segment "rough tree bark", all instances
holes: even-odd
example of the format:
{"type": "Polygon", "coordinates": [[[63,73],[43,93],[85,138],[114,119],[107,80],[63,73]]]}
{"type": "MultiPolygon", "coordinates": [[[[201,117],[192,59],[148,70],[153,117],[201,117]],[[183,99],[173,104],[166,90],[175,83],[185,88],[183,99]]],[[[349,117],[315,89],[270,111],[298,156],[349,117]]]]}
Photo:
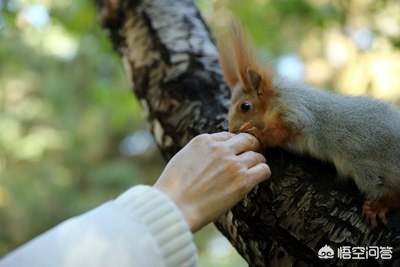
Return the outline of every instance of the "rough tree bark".
{"type": "MultiPolygon", "coordinates": [[[[400,266],[398,231],[382,228],[371,230],[362,222],[360,207],[363,200],[354,186],[340,185],[334,182],[336,174],[332,167],[310,158],[297,156],[281,150],[266,151],[273,174],[272,180],[261,185],[230,211],[216,222],[217,227],[230,241],[251,266],[376,266],[382,264],[386,266],[400,266]],[[369,246],[373,245],[393,247],[393,260],[384,262],[373,259],[366,261],[339,260],[335,258],[330,260],[322,260],[318,258],[318,250],[326,244],[330,245],[334,249],[342,245],[357,246],[369,246]]],[[[121,56],[134,91],[146,112],[156,140],[166,160],[171,157],[194,136],[200,133],[226,130],[226,114],[229,101],[229,92],[223,81],[217,60],[217,51],[209,30],[192,0],[97,0],[103,25],[108,31],[115,48],[121,56]]]]}

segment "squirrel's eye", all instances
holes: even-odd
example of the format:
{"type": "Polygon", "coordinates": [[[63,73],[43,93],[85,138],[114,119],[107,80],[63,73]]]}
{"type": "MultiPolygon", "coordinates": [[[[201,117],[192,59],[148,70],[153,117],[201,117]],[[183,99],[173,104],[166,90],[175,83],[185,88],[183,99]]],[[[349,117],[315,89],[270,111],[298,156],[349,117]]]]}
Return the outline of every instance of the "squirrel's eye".
{"type": "Polygon", "coordinates": [[[252,108],[252,104],[250,102],[246,101],[242,103],[240,107],[242,112],[247,112],[252,108]]]}

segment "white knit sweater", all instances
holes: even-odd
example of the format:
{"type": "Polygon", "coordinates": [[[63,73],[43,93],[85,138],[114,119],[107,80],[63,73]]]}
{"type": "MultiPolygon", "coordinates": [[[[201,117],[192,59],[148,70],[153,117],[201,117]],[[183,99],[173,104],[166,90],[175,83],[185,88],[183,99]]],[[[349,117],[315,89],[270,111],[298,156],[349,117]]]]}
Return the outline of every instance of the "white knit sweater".
{"type": "Polygon", "coordinates": [[[130,267],[134,266],[167,267],[188,267],[197,266],[197,256],[192,234],[181,212],[167,196],[153,187],[145,186],[135,186],[120,196],[116,200],[108,202],[95,209],[77,217],[70,219],[32,240],[6,256],[0,262],[0,267],[20,267],[24,266],[41,267],[59,266],[64,267],[130,267]]]}

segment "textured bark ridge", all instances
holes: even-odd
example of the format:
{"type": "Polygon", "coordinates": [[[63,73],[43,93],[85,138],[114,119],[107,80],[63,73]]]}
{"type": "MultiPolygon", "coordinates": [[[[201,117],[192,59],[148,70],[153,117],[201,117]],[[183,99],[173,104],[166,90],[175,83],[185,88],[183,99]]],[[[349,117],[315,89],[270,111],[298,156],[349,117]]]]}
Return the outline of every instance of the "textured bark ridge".
{"type": "MultiPolygon", "coordinates": [[[[249,196],[216,222],[217,227],[230,241],[251,266],[380,266],[400,266],[398,233],[394,227],[390,230],[382,227],[372,230],[362,223],[360,208],[363,200],[353,185],[341,185],[335,182],[336,174],[332,167],[307,157],[296,156],[281,150],[269,150],[267,154],[273,174],[272,179],[256,188],[249,196]],[[324,260],[318,258],[318,250],[326,244],[335,249],[340,246],[393,246],[393,261],[379,261],[372,258],[367,261],[343,260],[334,259],[324,260]]],[[[213,132],[226,129],[226,114],[229,101],[229,92],[223,80],[217,60],[218,55],[212,36],[192,0],[98,0],[98,6],[103,25],[108,31],[115,48],[121,55],[135,93],[147,113],[152,132],[164,156],[167,160],[194,136],[203,132],[213,132]]]]}

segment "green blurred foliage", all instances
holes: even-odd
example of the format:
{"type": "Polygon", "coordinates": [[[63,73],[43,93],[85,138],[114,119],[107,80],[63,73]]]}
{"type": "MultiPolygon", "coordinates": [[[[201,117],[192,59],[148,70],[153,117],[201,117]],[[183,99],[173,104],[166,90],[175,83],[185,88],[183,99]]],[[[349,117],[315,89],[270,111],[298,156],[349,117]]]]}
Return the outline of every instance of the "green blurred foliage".
{"type": "MultiPolygon", "coordinates": [[[[94,5],[91,1],[55,0],[0,0],[0,256],[65,219],[78,214],[114,197],[134,184],[152,183],[162,169],[163,163],[157,150],[152,146],[137,155],[125,155],[120,148],[127,136],[146,128],[146,123],[138,102],[133,95],[119,59],[99,23],[94,5]]],[[[325,0],[256,0],[252,1],[230,0],[197,0],[205,18],[214,29],[226,28],[231,17],[236,17],[244,24],[262,56],[277,66],[281,59],[288,55],[295,56],[305,81],[320,86],[329,86],[344,93],[369,94],[382,98],[400,99],[400,74],[400,56],[398,52],[400,41],[400,5],[398,1],[348,0],[331,1],[325,0]]],[[[211,226],[196,235],[201,266],[246,266],[244,262],[211,226]]],[[[284,65],[290,69],[293,63],[284,65]]]]}
{"type": "Polygon", "coordinates": [[[152,182],[163,166],[157,150],[137,157],[123,156],[119,150],[120,142],[127,135],[145,127],[144,118],[139,105],[131,92],[120,61],[98,21],[95,8],[89,1],[1,1],[0,48],[0,201],[0,255],[67,218],[78,214],[114,197],[134,184],[152,182]],[[32,27],[23,15],[33,4],[45,7],[50,15],[48,23],[42,27],[32,27]]]}
{"type": "Polygon", "coordinates": [[[364,94],[383,99],[400,103],[400,79],[398,73],[400,69],[400,54],[399,50],[400,38],[400,2],[393,0],[378,1],[368,0],[339,0],[335,1],[323,0],[256,0],[248,2],[237,0],[197,0],[207,20],[220,38],[227,30],[232,20],[238,20],[243,26],[256,47],[258,53],[263,60],[277,70],[280,75],[293,76],[298,79],[314,85],[347,94],[359,95],[364,94]]]}

